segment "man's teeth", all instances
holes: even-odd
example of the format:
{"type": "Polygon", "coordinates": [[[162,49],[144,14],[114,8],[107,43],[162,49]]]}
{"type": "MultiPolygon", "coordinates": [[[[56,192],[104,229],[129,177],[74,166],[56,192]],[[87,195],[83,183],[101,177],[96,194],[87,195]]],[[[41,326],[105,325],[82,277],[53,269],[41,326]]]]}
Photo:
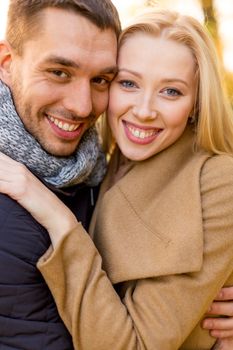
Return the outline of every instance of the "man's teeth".
{"type": "Polygon", "coordinates": [[[144,139],[150,137],[154,135],[159,131],[157,130],[147,130],[149,131],[144,130],[140,130],[135,128],[131,126],[128,126],[128,129],[133,136],[138,138],[140,139],[144,139]]]}
{"type": "Polygon", "coordinates": [[[48,117],[52,123],[53,123],[59,128],[65,131],[69,131],[70,132],[74,131],[78,129],[79,125],[72,124],[66,123],[68,122],[63,122],[51,116],[48,116],[48,117]]]}

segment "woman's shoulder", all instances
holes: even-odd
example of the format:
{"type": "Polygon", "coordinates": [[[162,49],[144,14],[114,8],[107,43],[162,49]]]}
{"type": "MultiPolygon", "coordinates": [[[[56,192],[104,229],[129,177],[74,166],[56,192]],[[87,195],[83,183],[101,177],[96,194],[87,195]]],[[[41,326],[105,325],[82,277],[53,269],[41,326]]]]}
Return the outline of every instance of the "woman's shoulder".
{"type": "Polygon", "coordinates": [[[227,155],[214,155],[208,158],[203,164],[201,171],[200,181],[203,193],[212,189],[217,189],[222,192],[225,191],[232,195],[232,201],[233,199],[233,156],[227,155]]]}
{"type": "Polygon", "coordinates": [[[215,176],[215,174],[219,174],[229,176],[233,178],[233,156],[229,155],[214,155],[212,156],[207,158],[203,165],[202,172],[203,175],[207,174],[215,176]]]}

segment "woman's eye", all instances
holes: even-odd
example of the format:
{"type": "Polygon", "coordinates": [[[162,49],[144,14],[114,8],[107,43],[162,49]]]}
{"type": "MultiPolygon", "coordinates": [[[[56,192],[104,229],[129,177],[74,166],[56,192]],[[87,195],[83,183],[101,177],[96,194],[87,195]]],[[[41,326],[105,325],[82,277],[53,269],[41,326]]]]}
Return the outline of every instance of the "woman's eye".
{"type": "Polygon", "coordinates": [[[121,80],[119,83],[122,87],[127,88],[132,88],[136,87],[135,83],[129,80],[121,80]]]}
{"type": "Polygon", "coordinates": [[[176,89],[172,88],[168,88],[162,91],[167,95],[170,96],[174,97],[172,96],[178,96],[182,95],[180,91],[176,89]]]}

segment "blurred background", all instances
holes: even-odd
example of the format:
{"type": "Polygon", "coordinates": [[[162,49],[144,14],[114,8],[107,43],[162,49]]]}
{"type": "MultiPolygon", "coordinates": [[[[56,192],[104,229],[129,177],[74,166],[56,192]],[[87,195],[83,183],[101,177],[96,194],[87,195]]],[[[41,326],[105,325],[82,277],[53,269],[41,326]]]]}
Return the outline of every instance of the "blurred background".
{"type": "MultiPolygon", "coordinates": [[[[144,8],[150,6],[158,6],[173,9],[185,14],[190,14],[206,25],[214,40],[221,60],[223,64],[225,72],[225,78],[228,90],[233,105],[233,0],[112,0],[119,12],[123,26],[126,24],[128,19],[144,8]]],[[[6,22],[6,17],[8,5],[8,0],[0,0],[0,39],[4,38],[6,22]]]]}

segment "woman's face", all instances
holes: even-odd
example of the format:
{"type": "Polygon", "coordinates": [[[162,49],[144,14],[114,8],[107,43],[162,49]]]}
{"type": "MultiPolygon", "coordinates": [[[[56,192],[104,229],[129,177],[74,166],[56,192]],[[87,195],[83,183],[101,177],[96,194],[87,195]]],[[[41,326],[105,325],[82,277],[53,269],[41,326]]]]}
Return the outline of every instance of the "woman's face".
{"type": "Polygon", "coordinates": [[[154,155],[163,150],[175,142],[182,134],[185,128],[194,104],[196,88],[195,73],[195,63],[191,51],[184,45],[171,40],[142,33],[135,33],[127,39],[120,49],[118,62],[119,72],[112,84],[110,90],[110,99],[108,111],[108,119],[114,136],[123,154],[128,158],[132,160],[138,161],[146,159],[154,155]]]}

